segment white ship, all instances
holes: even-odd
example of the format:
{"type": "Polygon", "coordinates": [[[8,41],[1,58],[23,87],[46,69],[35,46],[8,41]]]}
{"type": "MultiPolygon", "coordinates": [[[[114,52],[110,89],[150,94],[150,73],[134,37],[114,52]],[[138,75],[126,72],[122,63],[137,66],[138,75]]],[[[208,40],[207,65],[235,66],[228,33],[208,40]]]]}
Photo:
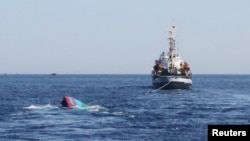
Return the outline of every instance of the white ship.
{"type": "Polygon", "coordinates": [[[174,35],[175,30],[175,26],[171,26],[169,30],[169,49],[168,53],[162,52],[160,55],[159,59],[155,60],[154,70],[152,72],[152,82],[154,87],[158,89],[188,89],[192,88],[192,75],[191,70],[187,62],[182,59],[180,55],[177,51],[176,49],[174,35]]]}

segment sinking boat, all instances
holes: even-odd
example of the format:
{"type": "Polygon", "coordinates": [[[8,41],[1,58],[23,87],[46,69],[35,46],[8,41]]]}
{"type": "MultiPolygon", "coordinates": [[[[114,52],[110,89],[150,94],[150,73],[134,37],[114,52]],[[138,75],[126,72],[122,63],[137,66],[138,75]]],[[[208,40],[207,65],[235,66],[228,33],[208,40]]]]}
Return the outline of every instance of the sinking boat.
{"type": "Polygon", "coordinates": [[[77,108],[86,107],[86,104],[79,100],[72,97],[66,96],[64,96],[61,102],[61,106],[64,107],[73,108],[77,108]]]}

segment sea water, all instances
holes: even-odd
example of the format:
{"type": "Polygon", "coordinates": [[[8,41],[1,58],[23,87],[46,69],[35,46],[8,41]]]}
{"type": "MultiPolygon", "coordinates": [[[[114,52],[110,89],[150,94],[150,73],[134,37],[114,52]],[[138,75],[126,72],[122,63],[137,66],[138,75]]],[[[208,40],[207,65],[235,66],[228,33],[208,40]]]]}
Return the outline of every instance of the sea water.
{"type": "Polygon", "coordinates": [[[54,76],[50,75],[10,75],[0,75],[0,140],[7,141],[55,141],[77,141],[81,140],[88,141],[117,141],[121,140],[136,141],[158,141],[162,140],[167,141],[203,141],[207,140],[207,128],[209,124],[250,124],[250,75],[193,75],[193,88],[190,90],[163,90],[153,91],[151,79],[150,75],[59,75],[54,76]],[[87,107],[81,107],[74,109],[64,108],[60,106],[60,102],[65,95],[73,97],[87,104],[87,107]]]}

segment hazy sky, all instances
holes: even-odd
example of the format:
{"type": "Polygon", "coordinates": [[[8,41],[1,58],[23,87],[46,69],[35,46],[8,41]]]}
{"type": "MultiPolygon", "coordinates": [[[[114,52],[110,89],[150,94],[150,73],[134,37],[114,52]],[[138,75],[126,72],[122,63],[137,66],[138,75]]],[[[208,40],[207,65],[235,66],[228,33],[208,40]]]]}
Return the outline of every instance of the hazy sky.
{"type": "Polygon", "coordinates": [[[250,74],[250,0],[134,0],[0,0],[0,73],[41,74],[55,72],[61,74],[150,74],[154,64],[154,60],[158,58],[161,52],[168,50],[168,36],[167,27],[174,23],[178,29],[176,36],[177,47],[179,48],[182,58],[188,62],[192,70],[193,74],[250,74]]]}

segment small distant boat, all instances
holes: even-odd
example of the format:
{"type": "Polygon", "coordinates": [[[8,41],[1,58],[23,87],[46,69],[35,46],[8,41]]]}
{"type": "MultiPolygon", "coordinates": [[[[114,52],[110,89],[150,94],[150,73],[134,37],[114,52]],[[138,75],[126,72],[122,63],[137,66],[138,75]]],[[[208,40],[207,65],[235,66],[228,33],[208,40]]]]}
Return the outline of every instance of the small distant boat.
{"type": "Polygon", "coordinates": [[[77,108],[86,107],[86,104],[85,104],[79,100],[72,97],[66,96],[64,96],[61,102],[61,106],[64,107],[73,108],[77,108]]]}
{"type": "Polygon", "coordinates": [[[54,73],[51,73],[52,76],[56,76],[58,74],[54,73]]]}
{"type": "Polygon", "coordinates": [[[162,52],[160,55],[159,59],[155,60],[154,70],[151,72],[152,82],[153,86],[158,89],[190,89],[192,86],[192,75],[191,70],[187,62],[182,59],[180,55],[176,50],[174,35],[175,29],[176,29],[174,25],[172,25],[169,31],[169,49],[168,53],[162,52]]]}

